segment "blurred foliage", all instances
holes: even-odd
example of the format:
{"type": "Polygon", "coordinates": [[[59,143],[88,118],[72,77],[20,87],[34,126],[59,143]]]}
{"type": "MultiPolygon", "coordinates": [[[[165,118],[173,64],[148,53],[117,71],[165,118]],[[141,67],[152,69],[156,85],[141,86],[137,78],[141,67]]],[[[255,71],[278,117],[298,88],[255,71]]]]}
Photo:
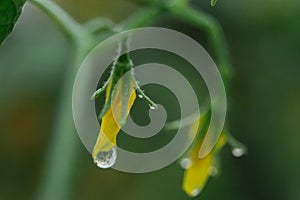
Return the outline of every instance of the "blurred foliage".
{"type": "Polygon", "coordinates": [[[117,22],[121,20],[125,17],[130,14],[135,10],[136,10],[137,6],[131,2],[126,0],[115,0],[111,1],[105,0],[101,0],[99,3],[99,0],[87,0],[83,1],[79,0],[57,0],[56,2],[65,9],[72,16],[78,21],[80,22],[84,22],[99,16],[105,17],[109,18],[114,21],[117,22]]]}
{"type": "MultiPolygon", "coordinates": [[[[299,91],[300,83],[299,73],[300,29],[298,20],[300,16],[300,2],[296,0],[264,0],[241,1],[225,0],[220,1],[211,9],[209,2],[195,0],[193,4],[195,8],[204,10],[214,15],[219,21],[225,31],[234,68],[232,89],[230,93],[231,103],[227,120],[233,133],[248,146],[249,153],[245,158],[237,159],[228,154],[229,149],[225,148],[222,157],[222,172],[219,177],[210,180],[208,186],[197,199],[263,200],[267,199],[282,200],[300,200],[300,149],[299,142],[300,95],[299,91]]],[[[37,9],[27,5],[13,33],[0,48],[0,162],[0,199],[32,199],[39,183],[40,174],[51,132],[59,95],[71,48],[52,22],[37,9]]],[[[89,153],[79,144],[76,152],[77,162],[71,166],[77,170],[72,179],[75,188],[70,199],[86,200],[99,199],[144,199],[189,199],[181,189],[182,176],[183,172],[177,162],[159,171],[146,174],[128,174],[111,170],[101,171],[92,163],[89,153]]],[[[117,21],[131,13],[136,7],[126,1],[71,1],[60,0],[59,3],[81,22],[98,15],[107,16],[117,21]]],[[[178,30],[193,37],[209,50],[207,43],[201,32],[166,15],[157,25],[178,30]]],[[[172,94],[163,98],[158,89],[148,87],[151,96],[156,95],[167,103],[169,98],[173,101],[172,94]]],[[[136,105],[132,116],[140,114],[143,105],[136,105]]],[[[200,84],[188,69],[185,75],[192,77],[195,85],[200,84]]],[[[175,101],[169,105],[176,118],[177,111],[173,109],[177,105],[175,101]]],[[[151,57],[144,57],[138,62],[147,62],[151,57]]],[[[79,139],[74,131],[74,142],[80,143],[79,139]]],[[[147,123],[148,116],[143,119],[139,119],[141,123],[147,123]]],[[[166,58],[167,62],[176,62],[166,58]]]]}

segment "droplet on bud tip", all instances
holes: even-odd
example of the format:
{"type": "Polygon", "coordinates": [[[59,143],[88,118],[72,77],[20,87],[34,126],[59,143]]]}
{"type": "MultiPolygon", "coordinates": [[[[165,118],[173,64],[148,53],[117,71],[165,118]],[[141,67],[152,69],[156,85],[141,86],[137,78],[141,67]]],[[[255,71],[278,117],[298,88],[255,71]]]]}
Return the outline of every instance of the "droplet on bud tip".
{"type": "Polygon", "coordinates": [[[155,106],[151,105],[150,104],[150,109],[155,110],[157,108],[155,106]]]}
{"type": "Polygon", "coordinates": [[[112,167],[116,161],[117,155],[116,147],[112,147],[110,150],[106,151],[101,151],[96,155],[94,159],[94,163],[100,168],[102,168],[104,169],[112,167]]]}
{"type": "Polygon", "coordinates": [[[197,188],[198,189],[194,189],[191,194],[193,197],[194,197],[200,194],[201,190],[197,188]]]}
{"type": "Polygon", "coordinates": [[[245,153],[245,149],[240,147],[236,147],[232,149],[232,152],[233,156],[238,157],[242,157],[245,153]]]}

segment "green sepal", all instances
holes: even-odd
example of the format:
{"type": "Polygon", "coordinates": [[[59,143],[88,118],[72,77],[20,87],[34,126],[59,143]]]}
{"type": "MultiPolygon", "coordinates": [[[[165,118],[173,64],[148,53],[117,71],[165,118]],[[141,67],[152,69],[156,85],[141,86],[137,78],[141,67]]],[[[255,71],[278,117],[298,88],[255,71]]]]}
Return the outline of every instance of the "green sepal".
{"type": "Polygon", "coordinates": [[[217,2],[217,0],[211,0],[211,6],[215,6],[217,2]]]}

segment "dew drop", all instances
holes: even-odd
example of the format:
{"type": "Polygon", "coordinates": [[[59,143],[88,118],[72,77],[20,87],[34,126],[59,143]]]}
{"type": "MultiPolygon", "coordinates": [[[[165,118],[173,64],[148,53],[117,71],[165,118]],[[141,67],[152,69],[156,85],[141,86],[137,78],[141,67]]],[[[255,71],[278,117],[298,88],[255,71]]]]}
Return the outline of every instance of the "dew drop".
{"type": "Polygon", "coordinates": [[[143,97],[143,95],[139,94],[138,93],[138,97],[142,99],[143,97]]]}
{"type": "Polygon", "coordinates": [[[208,172],[210,176],[216,176],[218,173],[218,168],[214,166],[212,166],[209,168],[209,172],[208,172]]]}
{"type": "Polygon", "coordinates": [[[150,105],[150,109],[153,110],[157,109],[156,108],[155,106],[150,105]]]}
{"type": "Polygon", "coordinates": [[[113,166],[116,160],[117,156],[116,147],[112,147],[110,150],[106,151],[101,151],[96,155],[94,159],[94,163],[100,168],[107,169],[105,168],[109,168],[113,166]]]}
{"type": "Polygon", "coordinates": [[[192,166],[192,162],[190,158],[183,158],[182,160],[181,158],[180,164],[183,169],[187,169],[191,167],[192,166]]]}
{"type": "Polygon", "coordinates": [[[240,157],[244,155],[245,153],[245,149],[244,148],[236,147],[232,149],[232,152],[233,156],[238,157],[240,157]]]}
{"type": "Polygon", "coordinates": [[[201,190],[197,188],[198,189],[194,189],[191,194],[193,197],[194,197],[200,194],[201,190]]]}
{"type": "Polygon", "coordinates": [[[191,167],[192,166],[192,162],[191,159],[187,158],[183,158],[182,160],[181,158],[180,164],[183,169],[187,169],[191,167]]]}

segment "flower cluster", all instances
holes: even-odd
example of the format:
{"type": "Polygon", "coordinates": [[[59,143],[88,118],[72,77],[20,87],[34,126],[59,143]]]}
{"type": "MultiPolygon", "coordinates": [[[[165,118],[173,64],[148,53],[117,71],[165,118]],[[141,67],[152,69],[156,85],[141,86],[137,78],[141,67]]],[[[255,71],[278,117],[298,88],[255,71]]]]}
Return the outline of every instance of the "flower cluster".
{"type": "MultiPolygon", "coordinates": [[[[138,86],[135,80],[133,72],[133,65],[128,54],[124,54],[117,59],[114,63],[110,78],[103,87],[95,92],[93,96],[95,98],[100,96],[105,90],[105,103],[99,117],[102,120],[100,132],[94,147],[92,155],[95,163],[101,168],[109,168],[116,162],[116,144],[117,135],[124,124],[129,113],[135,101],[137,95],[142,97],[151,107],[157,106],[143,92],[138,86]]],[[[216,144],[208,154],[204,157],[200,158],[199,153],[203,143],[208,127],[210,120],[210,111],[209,111],[199,119],[195,120],[192,120],[187,124],[191,124],[190,131],[190,136],[195,139],[190,149],[181,161],[181,166],[185,169],[182,186],[187,195],[193,197],[199,194],[204,188],[210,176],[214,176],[218,173],[219,167],[219,153],[226,143],[232,144],[232,154],[238,157],[242,156],[246,151],[245,147],[231,136],[228,131],[223,131],[218,139],[216,144]]]]}

